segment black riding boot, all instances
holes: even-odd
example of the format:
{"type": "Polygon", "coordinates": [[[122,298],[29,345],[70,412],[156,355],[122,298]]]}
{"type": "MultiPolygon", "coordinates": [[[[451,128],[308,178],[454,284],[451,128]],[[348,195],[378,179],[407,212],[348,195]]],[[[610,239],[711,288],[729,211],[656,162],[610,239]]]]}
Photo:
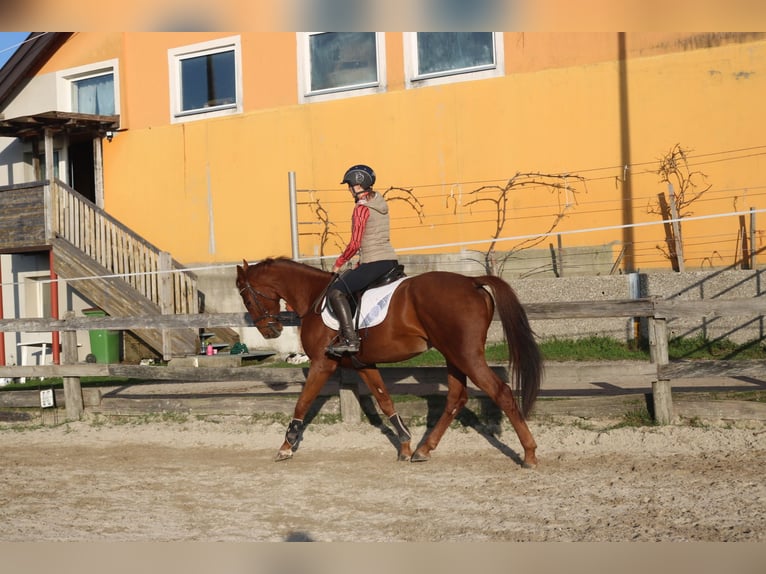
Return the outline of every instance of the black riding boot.
{"type": "Polygon", "coordinates": [[[337,343],[328,347],[327,352],[334,355],[341,355],[345,353],[358,353],[360,346],[360,340],[353,326],[353,317],[351,311],[349,302],[345,294],[337,289],[333,289],[328,295],[329,304],[336,317],[340,324],[339,334],[337,343]]]}

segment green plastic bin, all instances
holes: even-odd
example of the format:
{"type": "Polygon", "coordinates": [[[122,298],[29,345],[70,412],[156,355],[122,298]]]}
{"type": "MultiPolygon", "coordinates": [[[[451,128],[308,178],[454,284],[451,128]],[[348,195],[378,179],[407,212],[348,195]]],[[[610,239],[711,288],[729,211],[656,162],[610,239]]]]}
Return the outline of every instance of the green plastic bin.
{"type": "MultiPolygon", "coordinates": [[[[120,353],[121,331],[99,330],[89,330],[89,335],[92,355],[95,357],[97,363],[112,364],[120,362],[120,353]]],[[[83,309],[83,314],[90,317],[101,317],[108,316],[106,312],[98,308],[83,309]]]]}

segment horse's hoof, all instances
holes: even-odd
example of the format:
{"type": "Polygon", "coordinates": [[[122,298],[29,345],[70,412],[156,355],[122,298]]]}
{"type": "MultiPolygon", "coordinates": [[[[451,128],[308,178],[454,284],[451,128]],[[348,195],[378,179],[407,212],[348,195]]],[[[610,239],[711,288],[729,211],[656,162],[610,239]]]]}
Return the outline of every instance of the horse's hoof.
{"type": "Polygon", "coordinates": [[[411,456],[404,454],[399,454],[397,460],[400,462],[407,462],[411,460],[411,456]]]}
{"type": "Polygon", "coordinates": [[[411,460],[411,462],[424,462],[430,460],[430,456],[429,454],[425,454],[418,451],[417,451],[412,455],[411,460]]]}
{"type": "Polygon", "coordinates": [[[293,454],[292,450],[288,450],[284,451],[280,450],[277,454],[275,461],[276,462],[292,459],[293,454]]]}
{"type": "Polygon", "coordinates": [[[524,461],[521,466],[525,469],[531,469],[533,470],[537,468],[537,462],[532,463],[525,461],[524,461]]]}

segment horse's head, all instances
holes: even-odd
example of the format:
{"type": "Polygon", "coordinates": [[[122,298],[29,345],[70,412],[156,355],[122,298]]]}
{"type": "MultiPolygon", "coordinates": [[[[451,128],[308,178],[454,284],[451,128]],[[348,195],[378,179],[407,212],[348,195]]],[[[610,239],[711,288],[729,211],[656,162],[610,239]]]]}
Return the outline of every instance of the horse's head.
{"type": "Polygon", "coordinates": [[[279,320],[280,304],[280,298],[269,285],[259,283],[257,277],[258,265],[249,267],[247,261],[243,261],[243,266],[237,266],[237,274],[236,285],[251,318],[262,336],[267,339],[276,338],[282,334],[283,326],[279,320]]]}

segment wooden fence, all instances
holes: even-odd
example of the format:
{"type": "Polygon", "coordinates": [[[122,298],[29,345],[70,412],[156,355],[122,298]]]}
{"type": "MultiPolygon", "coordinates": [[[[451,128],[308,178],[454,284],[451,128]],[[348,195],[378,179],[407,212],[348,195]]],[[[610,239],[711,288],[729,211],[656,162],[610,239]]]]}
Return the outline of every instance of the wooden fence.
{"type": "MultiPolygon", "coordinates": [[[[69,420],[78,420],[84,411],[80,378],[86,376],[115,376],[136,378],[142,380],[206,381],[259,380],[266,370],[262,367],[237,367],[199,368],[195,366],[170,366],[164,367],[136,365],[79,363],[77,359],[76,331],[83,330],[184,329],[207,329],[215,327],[253,327],[252,322],[246,313],[206,314],[119,317],[76,317],[71,313],[66,318],[57,320],[28,318],[0,320],[0,332],[62,332],[62,365],[0,366],[0,378],[25,377],[63,377],[66,415],[69,420]]],[[[535,303],[524,305],[531,320],[548,320],[586,318],[647,318],[651,360],[646,371],[652,378],[651,389],[654,415],[657,422],[667,424],[673,417],[671,380],[687,377],[763,377],[766,371],[763,365],[737,361],[695,361],[693,365],[678,365],[669,363],[667,319],[675,317],[766,316],[766,296],[745,299],[684,301],[651,299],[544,303],[535,303]]],[[[344,420],[358,420],[359,406],[358,388],[340,387],[341,411],[344,420]]],[[[292,313],[282,313],[286,324],[297,324],[292,313]]],[[[269,369],[269,376],[279,383],[280,369],[269,369]]],[[[399,373],[398,382],[408,381],[408,377],[399,373]]],[[[391,392],[396,393],[396,385],[392,385],[391,392]]]]}

